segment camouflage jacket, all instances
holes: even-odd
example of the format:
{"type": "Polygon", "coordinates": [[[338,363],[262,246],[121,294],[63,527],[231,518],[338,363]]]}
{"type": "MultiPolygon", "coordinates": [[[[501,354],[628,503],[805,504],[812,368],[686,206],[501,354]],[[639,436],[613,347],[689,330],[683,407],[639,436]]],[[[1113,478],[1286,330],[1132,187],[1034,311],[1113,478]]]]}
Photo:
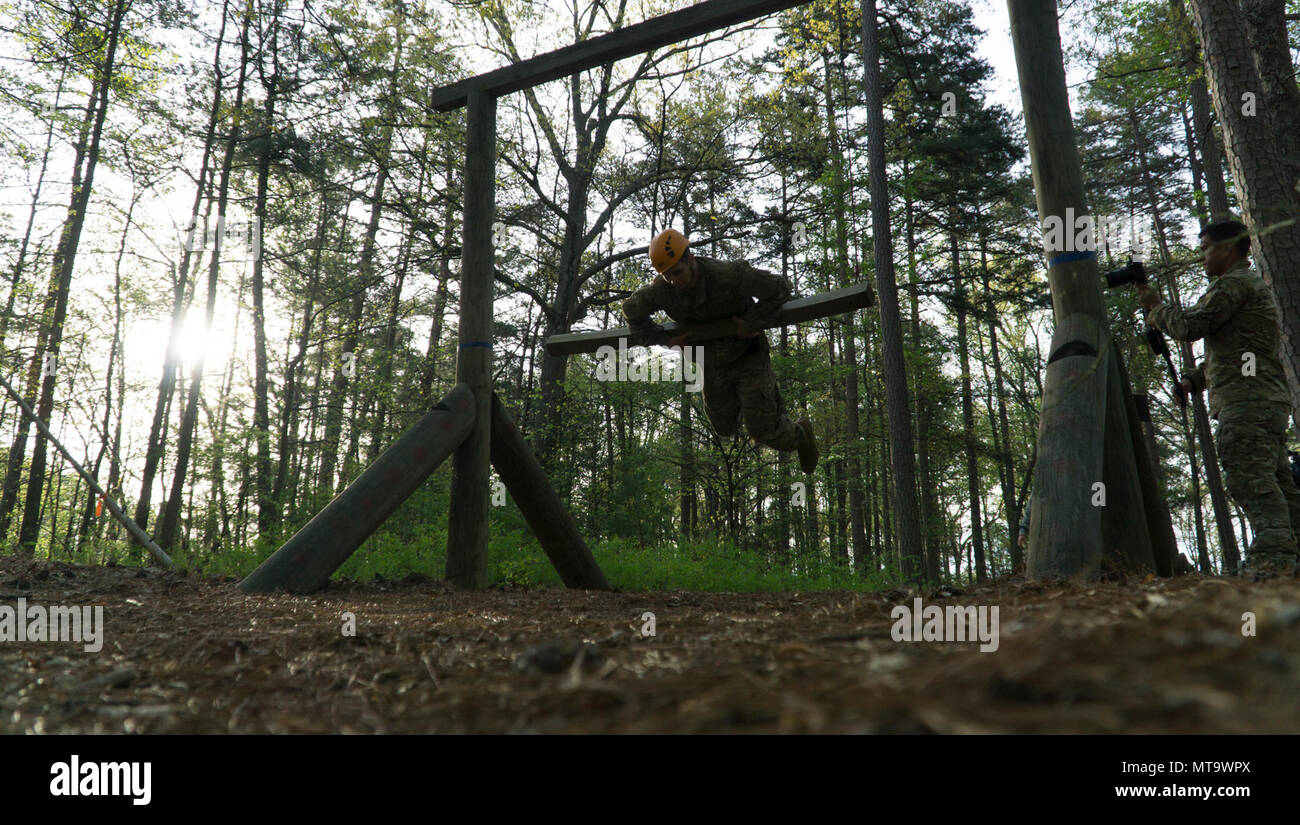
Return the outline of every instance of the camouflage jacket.
{"type": "Polygon", "coordinates": [[[1280,338],[1279,312],[1271,290],[1244,259],[1214,280],[1194,306],[1185,310],[1168,303],[1160,303],[1147,314],[1147,322],[1178,340],[1191,341],[1205,339],[1205,362],[1188,375],[1198,390],[1207,389],[1210,414],[1217,419],[1221,410],[1231,406],[1275,403],[1290,406],[1289,388],[1278,353],[1280,338]]]}
{"type": "MultiPolygon", "coordinates": [[[[724,262],[696,255],[697,277],[688,290],[680,291],[658,276],[653,282],[636,290],[624,303],[623,310],[633,334],[634,342],[645,345],[666,345],[670,337],[651,317],[656,311],[665,311],[673,321],[686,324],[736,316],[741,318],[747,330],[759,330],[777,320],[782,305],[791,298],[792,290],[788,280],[772,273],[758,269],[743,261],[724,262]]],[[[727,338],[704,344],[706,364],[727,364],[747,353],[767,349],[766,335],[761,333],[754,339],[727,338]]]]}

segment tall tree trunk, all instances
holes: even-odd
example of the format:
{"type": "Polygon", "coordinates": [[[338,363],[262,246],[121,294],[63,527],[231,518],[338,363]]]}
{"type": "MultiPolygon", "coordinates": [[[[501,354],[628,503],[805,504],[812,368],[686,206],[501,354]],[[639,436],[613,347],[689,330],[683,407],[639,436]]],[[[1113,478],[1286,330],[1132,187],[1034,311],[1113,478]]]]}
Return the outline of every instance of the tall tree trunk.
{"type": "MultiPolygon", "coordinates": [[[[32,197],[22,237],[18,242],[18,248],[10,279],[10,287],[6,300],[6,305],[0,317],[0,353],[2,353],[11,321],[14,317],[14,309],[18,292],[18,286],[22,279],[26,266],[28,254],[50,160],[54,140],[56,119],[51,116],[46,132],[45,146],[32,192],[32,197]]],[[[55,85],[53,106],[56,110],[62,97],[68,66],[66,62],[61,64],[59,76],[55,85]]],[[[5,532],[0,530],[0,537],[5,532]]]]}
{"type": "Polygon", "coordinates": [[[880,61],[875,0],[862,0],[865,105],[868,136],[870,195],[880,318],[880,330],[891,450],[894,518],[904,579],[920,581],[927,577],[926,564],[921,544],[916,492],[914,456],[906,366],[894,268],[884,146],[883,104],[880,77],[880,61]]]}
{"type": "MultiPolygon", "coordinates": [[[[7,339],[11,320],[15,317],[14,309],[19,291],[18,287],[26,270],[28,252],[49,166],[55,132],[55,119],[51,116],[46,133],[46,142],[35,184],[25,226],[13,267],[5,309],[0,316],[0,354],[4,354],[4,343],[7,339]]],[[[0,542],[6,541],[14,509],[17,503],[31,422],[25,414],[17,412],[15,430],[7,458],[4,478],[0,488],[0,542]]],[[[29,364],[27,379],[22,391],[24,401],[30,405],[35,404],[35,400],[41,354],[38,350],[29,364]]],[[[63,63],[55,86],[54,105],[56,110],[61,100],[67,73],[67,64],[63,63]]],[[[84,135],[88,130],[93,107],[87,104],[82,131],[84,145],[84,135]]],[[[44,338],[43,326],[37,329],[38,349],[44,338]]],[[[40,317],[48,315],[48,308],[40,317]]]]}
{"type": "MultiPolygon", "coordinates": [[[[371,208],[358,266],[359,281],[353,293],[342,351],[344,355],[352,353],[358,374],[362,368],[360,351],[361,331],[367,291],[378,282],[375,263],[378,246],[377,239],[383,207],[383,201],[390,172],[389,166],[394,124],[396,119],[404,28],[398,24],[389,84],[384,100],[384,115],[382,130],[372,151],[376,159],[377,173],[370,199],[371,208]]],[[[334,472],[343,424],[343,400],[348,388],[349,378],[342,369],[337,369],[332,383],[326,421],[325,454],[318,485],[325,490],[334,490],[334,472]]],[[[344,458],[342,475],[345,479],[351,477],[357,457],[360,430],[362,425],[362,414],[356,413],[350,423],[349,446],[344,458]]],[[[367,405],[354,398],[354,411],[367,405]]],[[[354,395],[363,384],[356,382],[354,395]]]]}
{"type": "MultiPolygon", "coordinates": [[[[220,269],[220,258],[224,236],[225,217],[234,155],[241,138],[240,116],[242,112],[247,75],[249,44],[248,32],[252,19],[251,7],[246,7],[240,37],[241,55],[233,109],[233,120],[224,153],[217,192],[217,223],[219,230],[214,235],[211,256],[209,261],[204,323],[204,339],[209,335],[214,317],[220,269]]],[[[170,548],[177,538],[190,459],[198,418],[205,354],[199,353],[191,368],[185,406],[179,430],[176,451],[176,466],[169,495],[155,540],[164,549],[170,548]]]]}
{"type": "Polygon", "coordinates": [[[1008,542],[1012,573],[1022,572],[1024,561],[1018,542],[1018,528],[1022,515],[1022,503],[1016,499],[1014,466],[1013,466],[1009,420],[1005,401],[1006,395],[997,332],[997,313],[995,309],[987,260],[988,239],[981,214],[977,212],[984,305],[984,312],[988,327],[990,356],[992,361],[997,412],[997,423],[1001,441],[1000,452],[1003,497],[1008,529],[1008,542]]]}
{"type": "Polygon", "coordinates": [[[397,342],[402,293],[409,259],[410,238],[408,233],[406,242],[398,252],[397,271],[384,332],[383,346],[378,354],[378,377],[376,393],[376,411],[372,424],[370,436],[370,446],[367,461],[373,460],[383,448],[386,442],[385,430],[387,423],[389,408],[394,396],[394,389],[392,385],[393,357],[397,342]]]}
{"type": "Polygon", "coordinates": [[[261,37],[258,68],[265,94],[262,127],[265,133],[258,135],[261,148],[258,158],[254,207],[256,243],[252,267],[252,291],[254,347],[253,428],[257,451],[254,478],[258,512],[257,521],[259,535],[268,534],[279,515],[273,501],[269,390],[265,317],[263,246],[271,163],[276,144],[276,105],[279,99],[281,71],[278,48],[281,7],[279,0],[273,0],[269,34],[261,37]],[[263,66],[268,37],[271,69],[268,75],[263,66]]]}
{"type": "MultiPolygon", "coordinates": [[[[114,404],[114,387],[119,362],[122,357],[122,262],[125,255],[134,212],[138,202],[138,196],[131,199],[126,213],[114,267],[113,300],[114,307],[112,336],[104,386],[104,410],[100,430],[101,440],[99,449],[89,473],[98,481],[103,461],[110,448],[110,425],[114,404]]],[[[94,518],[97,498],[89,489],[78,533],[77,547],[79,551],[87,539],[94,518]]],[[[110,494],[114,494],[114,480],[111,476],[104,488],[110,494]]]]}
{"type": "MultiPolygon", "coordinates": [[[[1193,161],[1194,178],[1198,167],[1204,178],[1211,222],[1223,221],[1229,218],[1229,206],[1222,165],[1222,151],[1211,121],[1211,103],[1202,67],[1200,51],[1187,16],[1184,0],[1169,0],[1173,20],[1179,32],[1183,33],[1181,55],[1182,67],[1190,79],[1188,85],[1193,112],[1191,124],[1200,163],[1193,161]]],[[[1196,156],[1189,151],[1189,160],[1196,156]]]]}
{"type": "MultiPolygon", "coordinates": [[[[180,263],[173,267],[173,302],[167,347],[164,351],[162,373],[158,388],[134,519],[142,529],[147,528],[150,519],[154,481],[161,462],[166,441],[166,427],[180,369],[180,357],[177,351],[180,331],[185,317],[185,304],[192,259],[197,263],[200,256],[193,255],[195,233],[199,232],[199,209],[211,192],[211,160],[214,150],[223,90],[220,58],[228,17],[229,0],[224,0],[222,8],[220,29],[217,37],[213,67],[214,90],[204,137],[200,168],[195,189],[188,237],[182,248],[180,263]]],[[[210,215],[211,201],[203,218],[205,229],[210,215]]]]}
{"type": "Polygon", "coordinates": [[[967,293],[961,272],[957,237],[956,233],[957,219],[956,211],[952,210],[950,217],[952,224],[949,230],[950,248],[956,293],[955,298],[961,379],[963,434],[969,496],[969,511],[972,531],[971,540],[976,566],[977,580],[982,582],[987,578],[987,574],[981,517],[980,477],[975,442],[973,407],[967,324],[967,293]]]}
{"type": "MultiPolygon", "coordinates": [[[[932,400],[929,389],[923,385],[920,376],[915,376],[914,381],[915,412],[917,439],[917,469],[920,485],[920,522],[926,567],[934,581],[939,581],[945,569],[939,557],[944,535],[941,515],[931,465],[932,400]]],[[[908,274],[911,315],[911,348],[918,358],[924,350],[922,340],[919,307],[920,290],[916,257],[915,218],[915,206],[912,191],[910,161],[906,154],[903,159],[904,167],[905,230],[908,259],[908,274]]]]}
{"type": "Polygon", "coordinates": [[[437,289],[435,296],[430,334],[421,388],[427,403],[435,402],[434,382],[438,375],[438,349],[441,342],[443,323],[447,305],[449,283],[451,279],[450,265],[451,261],[450,249],[455,242],[457,225],[456,220],[457,211],[454,196],[455,165],[449,157],[444,170],[449,189],[446,194],[443,216],[443,237],[437,289]]]}
{"type": "Polygon", "coordinates": [[[1284,181],[1293,186],[1300,180],[1300,92],[1291,53],[1292,48],[1287,29],[1287,0],[1239,0],[1256,72],[1261,82],[1259,105],[1271,113],[1275,124],[1274,137],[1278,143],[1287,176],[1284,181]]]}
{"type": "MultiPolygon", "coordinates": [[[[225,372],[220,387],[217,413],[215,419],[204,403],[204,409],[208,414],[208,425],[211,432],[211,445],[208,509],[202,545],[203,549],[210,553],[216,550],[220,544],[217,527],[219,520],[224,526],[220,533],[223,538],[229,536],[228,517],[229,508],[224,506],[225,488],[225,463],[228,414],[234,378],[235,352],[228,353],[225,372]]],[[[232,341],[238,342],[242,313],[236,312],[232,341]]],[[[249,464],[249,455],[241,453],[239,459],[241,466],[249,464]]],[[[242,277],[237,294],[242,294],[244,285],[242,277]]],[[[259,539],[263,534],[259,523],[259,539]]]]}
{"type": "Polygon", "coordinates": [[[697,471],[692,422],[691,392],[684,387],[681,394],[679,406],[679,447],[681,454],[681,462],[679,474],[679,484],[680,532],[683,539],[688,540],[692,538],[695,526],[695,514],[697,505],[695,479],[697,471]]]}
{"type": "Polygon", "coordinates": [[[300,398],[299,375],[302,364],[307,354],[316,315],[316,301],[329,218],[329,201],[328,190],[322,178],[321,201],[304,299],[295,355],[287,359],[283,387],[283,400],[278,437],[278,462],[270,500],[283,523],[285,492],[290,466],[296,460],[299,449],[297,444],[300,398]]]}
{"type": "MultiPolygon", "coordinates": [[[[68,213],[54,258],[51,289],[54,294],[53,316],[50,321],[48,344],[43,349],[51,358],[55,368],[45,370],[36,417],[48,424],[53,408],[58,356],[62,340],[73,270],[98,162],[101,138],[109,104],[109,98],[115,70],[116,52],[123,20],[129,7],[129,0],[116,0],[106,25],[106,41],[103,62],[91,93],[94,121],[84,153],[78,151],[74,164],[73,182],[68,213]]],[[[40,498],[46,461],[46,439],[38,438],[34,447],[29,473],[29,482],[19,537],[20,549],[29,555],[33,554],[40,529],[40,498]]]]}
{"type": "MultiPolygon", "coordinates": [[[[861,569],[869,552],[864,523],[865,504],[863,495],[860,450],[859,396],[855,313],[851,312],[844,315],[845,398],[849,516],[852,529],[852,554],[855,567],[861,569]]],[[[844,167],[837,114],[832,90],[833,84],[829,55],[823,51],[824,89],[827,117],[829,148],[833,175],[831,201],[835,224],[834,231],[837,271],[837,286],[847,286],[856,281],[856,268],[851,263],[848,240],[849,232],[843,197],[848,188],[844,167]]]]}
{"type": "MultiPolygon", "coordinates": [[[[376,240],[378,232],[388,171],[382,166],[378,171],[371,197],[371,209],[359,263],[359,282],[355,284],[345,325],[346,331],[340,352],[344,355],[351,354],[356,373],[366,368],[361,362],[361,330],[367,290],[375,283],[374,262],[377,246],[376,240]]],[[[335,471],[343,429],[343,409],[350,379],[341,364],[334,371],[327,404],[322,463],[317,483],[322,491],[332,491],[336,488],[335,471]]],[[[354,398],[354,410],[358,411],[353,417],[349,447],[343,461],[343,477],[348,478],[350,459],[355,455],[356,433],[361,424],[361,411],[364,405],[354,398]]]]}

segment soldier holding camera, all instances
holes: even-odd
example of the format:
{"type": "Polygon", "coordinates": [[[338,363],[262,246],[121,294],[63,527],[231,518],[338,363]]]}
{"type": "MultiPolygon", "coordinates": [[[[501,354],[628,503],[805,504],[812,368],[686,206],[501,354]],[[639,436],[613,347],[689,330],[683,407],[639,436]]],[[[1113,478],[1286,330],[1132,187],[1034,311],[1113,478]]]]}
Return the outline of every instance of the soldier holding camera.
{"type": "Polygon", "coordinates": [[[1255,537],[1247,553],[1246,568],[1261,575],[1292,572],[1297,558],[1296,536],[1300,533],[1300,492],[1292,478],[1286,446],[1286,432],[1292,409],[1286,378],[1278,354],[1280,331],[1279,313],[1271,290],[1249,264],[1250,244],[1246,226],[1233,220],[1206,225],[1199,238],[1210,286],[1194,306],[1186,310],[1163,301],[1157,292],[1144,282],[1138,288],[1139,301],[1146,312],[1148,324],[1183,342],[1205,339],[1206,362],[1180,380],[1188,393],[1207,389],[1210,415],[1218,421],[1216,440],[1228,491],[1249,517],[1255,537]]]}

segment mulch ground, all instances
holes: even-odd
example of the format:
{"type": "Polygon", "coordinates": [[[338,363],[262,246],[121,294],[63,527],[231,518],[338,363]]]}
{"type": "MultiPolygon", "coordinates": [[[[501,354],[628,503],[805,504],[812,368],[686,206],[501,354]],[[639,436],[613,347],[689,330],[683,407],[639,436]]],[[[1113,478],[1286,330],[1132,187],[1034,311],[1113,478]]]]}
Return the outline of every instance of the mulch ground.
{"type": "Polygon", "coordinates": [[[229,581],[158,571],[38,562],[0,557],[0,605],[104,605],[105,644],[97,654],[76,643],[0,642],[0,733],[744,732],[943,733],[1014,732],[1300,732],[1300,580],[1249,581],[1195,576],[1094,584],[1009,580],[920,594],[926,604],[999,606],[999,648],[982,654],[977,643],[908,643],[891,639],[891,608],[914,603],[912,592],[702,593],[613,593],[510,589],[465,593],[430,579],[335,584],[315,596],[248,596],[229,581]],[[1256,636],[1242,636],[1243,612],[1256,615],[1256,636]],[[654,613],[655,636],[642,635],[646,611],[654,613]],[[345,613],[355,614],[356,635],[344,635],[345,613]]]}

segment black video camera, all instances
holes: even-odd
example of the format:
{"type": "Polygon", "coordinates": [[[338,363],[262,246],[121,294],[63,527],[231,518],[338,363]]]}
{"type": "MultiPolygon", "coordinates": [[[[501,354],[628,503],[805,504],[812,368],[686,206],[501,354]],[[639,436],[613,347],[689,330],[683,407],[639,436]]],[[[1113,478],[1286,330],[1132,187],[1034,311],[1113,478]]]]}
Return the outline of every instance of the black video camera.
{"type": "Polygon", "coordinates": [[[1144,285],[1149,282],[1142,261],[1131,261],[1124,267],[1104,273],[1108,288],[1112,288],[1133,284],[1140,284],[1144,285]]]}

